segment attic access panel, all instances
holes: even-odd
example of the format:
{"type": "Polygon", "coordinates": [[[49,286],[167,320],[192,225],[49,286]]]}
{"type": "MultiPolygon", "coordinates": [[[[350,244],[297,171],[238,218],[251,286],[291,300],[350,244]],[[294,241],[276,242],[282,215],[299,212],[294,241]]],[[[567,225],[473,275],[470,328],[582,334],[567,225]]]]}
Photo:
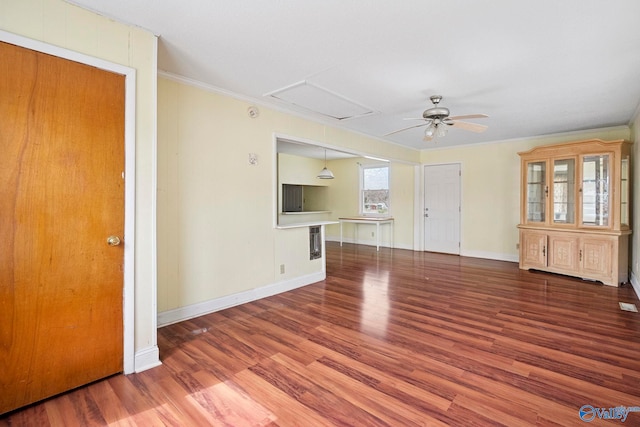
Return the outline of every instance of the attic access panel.
{"type": "Polygon", "coordinates": [[[374,114],[373,110],[326,89],[306,81],[303,81],[281,89],[272,92],[265,95],[325,116],[340,120],[344,120],[374,114]]]}

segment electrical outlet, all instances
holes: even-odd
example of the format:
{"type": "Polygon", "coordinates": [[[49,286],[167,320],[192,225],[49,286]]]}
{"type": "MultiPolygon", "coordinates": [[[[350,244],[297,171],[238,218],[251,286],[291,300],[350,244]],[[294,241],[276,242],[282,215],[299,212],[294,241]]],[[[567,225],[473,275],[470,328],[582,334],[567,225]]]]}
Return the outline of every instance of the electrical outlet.
{"type": "Polygon", "coordinates": [[[371,233],[371,237],[375,237],[375,232],[372,231],[371,233]]]}
{"type": "Polygon", "coordinates": [[[285,264],[281,264],[280,267],[280,274],[284,274],[285,272],[285,264]]]}

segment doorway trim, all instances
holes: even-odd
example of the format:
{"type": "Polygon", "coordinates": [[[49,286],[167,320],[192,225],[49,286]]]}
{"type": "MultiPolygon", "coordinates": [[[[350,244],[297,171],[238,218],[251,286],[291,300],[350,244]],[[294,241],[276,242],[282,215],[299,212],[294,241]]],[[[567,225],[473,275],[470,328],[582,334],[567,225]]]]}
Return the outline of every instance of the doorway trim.
{"type": "Polygon", "coordinates": [[[135,369],[135,307],[134,303],[135,289],[135,157],[135,143],[136,70],[132,68],[84,54],[4,31],[0,29],[0,41],[61,58],[88,65],[107,71],[123,75],[125,79],[125,203],[124,248],[124,276],[123,299],[123,336],[124,340],[123,369],[124,374],[134,373],[135,369]]]}

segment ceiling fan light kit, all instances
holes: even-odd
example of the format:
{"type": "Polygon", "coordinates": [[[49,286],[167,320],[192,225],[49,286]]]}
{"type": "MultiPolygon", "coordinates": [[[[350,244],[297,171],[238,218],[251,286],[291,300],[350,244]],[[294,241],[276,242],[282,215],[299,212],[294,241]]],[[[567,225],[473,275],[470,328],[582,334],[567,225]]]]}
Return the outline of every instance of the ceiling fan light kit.
{"type": "Polygon", "coordinates": [[[444,107],[440,107],[439,104],[442,99],[442,95],[434,95],[429,98],[434,106],[424,111],[421,118],[408,118],[404,120],[422,120],[425,122],[420,124],[411,126],[394,131],[385,135],[387,136],[407,130],[419,127],[426,126],[423,141],[430,141],[435,138],[441,138],[446,136],[448,130],[446,126],[450,126],[473,132],[482,132],[486,130],[487,126],[479,124],[461,121],[461,119],[480,118],[485,118],[489,116],[482,114],[475,114],[456,116],[450,116],[450,110],[444,107]]]}

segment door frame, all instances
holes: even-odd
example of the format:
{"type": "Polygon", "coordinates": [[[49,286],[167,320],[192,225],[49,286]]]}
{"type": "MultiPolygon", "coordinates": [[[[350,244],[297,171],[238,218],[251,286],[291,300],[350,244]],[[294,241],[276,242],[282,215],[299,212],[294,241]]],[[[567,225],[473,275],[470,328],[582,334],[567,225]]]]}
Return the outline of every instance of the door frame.
{"type": "Polygon", "coordinates": [[[123,372],[126,374],[135,372],[135,351],[134,346],[135,308],[134,304],[135,288],[135,174],[135,142],[136,70],[132,68],[63,48],[0,30],[0,41],[76,62],[88,65],[125,76],[125,169],[124,174],[125,178],[124,235],[124,258],[123,315],[123,372]]]}
{"type": "Polygon", "coordinates": [[[463,225],[462,207],[464,206],[463,201],[463,190],[462,179],[463,163],[460,161],[453,161],[449,162],[429,163],[421,163],[419,178],[420,182],[416,189],[419,193],[418,197],[420,202],[416,212],[416,220],[419,230],[419,251],[425,251],[425,222],[423,217],[425,205],[425,182],[426,168],[434,166],[455,165],[459,165],[460,175],[459,185],[460,195],[460,207],[459,230],[460,249],[458,255],[462,255],[463,225]]]}

